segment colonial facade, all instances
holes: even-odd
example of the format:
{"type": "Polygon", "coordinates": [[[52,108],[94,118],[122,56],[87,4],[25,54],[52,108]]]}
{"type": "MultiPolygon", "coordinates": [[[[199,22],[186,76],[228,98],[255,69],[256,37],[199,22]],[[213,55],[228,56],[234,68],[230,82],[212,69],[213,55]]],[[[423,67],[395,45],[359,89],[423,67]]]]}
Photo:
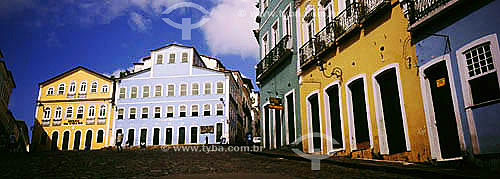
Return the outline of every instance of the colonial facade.
{"type": "Polygon", "coordinates": [[[260,89],[261,127],[264,147],[269,149],[276,148],[294,143],[301,134],[300,112],[299,91],[297,72],[298,65],[297,60],[298,51],[297,44],[296,27],[297,23],[294,15],[295,7],[293,0],[260,0],[258,6],[260,10],[260,14],[257,18],[257,23],[259,23],[259,29],[254,31],[260,47],[260,61],[256,67],[256,74],[257,84],[260,89]],[[280,104],[271,105],[270,98],[274,98],[280,100],[280,104]],[[279,106],[277,108],[271,106],[279,106]]]}
{"type": "Polygon", "coordinates": [[[406,1],[407,13],[410,24],[408,29],[412,35],[412,43],[416,45],[416,52],[418,57],[419,75],[422,93],[425,104],[425,113],[431,147],[432,158],[438,160],[460,159],[466,156],[473,156],[478,158],[500,153],[499,129],[500,101],[500,53],[498,41],[500,19],[491,17],[499,17],[500,1],[493,1],[437,0],[435,1],[406,1]]]}
{"type": "Polygon", "coordinates": [[[113,99],[114,88],[113,83],[113,79],[88,69],[80,66],[59,75],[39,84],[39,94],[37,102],[32,140],[33,151],[62,150],[90,150],[99,149],[107,146],[109,141],[109,133],[111,132],[112,122],[111,118],[114,110],[113,99]]]}
{"type": "Polygon", "coordinates": [[[304,151],[311,153],[333,154],[339,156],[350,156],[354,158],[368,158],[422,162],[431,160],[429,141],[420,90],[420,81],[416,64],[415,46],[411,42],[410,34],[407,30],[408,24],[402,5],[398,0],[367,0],[361,1],[347,0],[302,0],[297,3],[297,10],[299,53],[300,94],[302,131],[304,137],[303,142],[304,151]]]}
{"type": "Polygon", "coordinates": [[[144,146],[190,144],[210,144],[229,143],[233,144],[238,141],[237,137],[239,133],[243,134],[243,116],[240,112],[242,104],[238,102],[237,94],[242,95],[241,90],[237,88],[237,81],[233,76],[233,72],[224,68],[220,61],[214,58],[200,55],[195,48],[176,44],[172,44],[151,51],[150,57],[143,58],[142,62],[134,64],[134,71],[130,73],[124,73],[116,80],[117,92],[115,96],[117,110],[114,116],[113,135],[113,144],[117,133],[123,133],[125,144],[133,146],[144,146]]]}

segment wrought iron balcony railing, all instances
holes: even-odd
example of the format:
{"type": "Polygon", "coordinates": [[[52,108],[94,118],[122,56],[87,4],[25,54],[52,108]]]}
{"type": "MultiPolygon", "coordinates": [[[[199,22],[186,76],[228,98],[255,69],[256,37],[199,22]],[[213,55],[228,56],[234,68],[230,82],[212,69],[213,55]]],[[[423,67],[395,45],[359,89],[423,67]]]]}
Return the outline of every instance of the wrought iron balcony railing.
{"type": "Polygon", "coordinates": [[[260,79],[264,77],[266,73],[272,70],[283,59],[287,57],[291,54],[293,46],[292,40],[290,35],[285,35],[280,41],[257,65],[256,70],[257,75],[257,79],[260,79]]]}
{"type": "Polygon", "coordinates": [[[336,23],[332,22],[328,24],[320,31],[320,32],[316,34],[316,37],[314,41],[315,51],[315,55],[319,56],[320,55],[331,47],[335,45],[335,34],[334,32],[336,23]]]}
{"type": "Polygon", "coordinates": [[[390,0],[363,0],[363,5],[362,3],[363,9],[363,15],[366,17],[370,16],[375,13],[378,9],[380,9],[386,5],[388,5],[390,4],[390,0]]]}
{"type": "Polygon", "coordinates": [[[407,0],[407,4],[409,9],[409,20],[411,25],[414,24],[420,20],[427,16],[432,12],[440,7],[441,7],[445,5],[452,0],[407,0]]]}
{"type": "Polygon", "coordinates": [[[337,38],[341,37],[342,36],[351,30],[355,25],[359,24],[360,19],[361,15],[360,10],[361,9],[359,3],[355,2],[351,4],[337,16],[336,16],[334,20],[337,24],[335,25],[336,29],[336,34],[337,38]]]}
{"type": "Polygon", "coordinates": [[[316,40],[314,38],[310,40],[301,47],[299,51],[300,57],[300,64],[301,68],[305,67],[307,65],[312,61],[315,61],[313,60],[315,57],[315,47],[313,42],[316,40]]]}

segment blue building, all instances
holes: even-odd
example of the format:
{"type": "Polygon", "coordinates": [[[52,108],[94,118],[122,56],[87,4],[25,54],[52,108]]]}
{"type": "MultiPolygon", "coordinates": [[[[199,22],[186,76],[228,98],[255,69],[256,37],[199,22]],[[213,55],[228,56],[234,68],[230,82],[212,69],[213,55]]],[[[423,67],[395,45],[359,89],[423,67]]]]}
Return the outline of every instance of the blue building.
{"type": "Polygon", "coordinates": [[[155,50],[151,50],[151,56],[142,59],[141,63],[134,63],[134,68],[131,73],[125,72],[116,82],[117,94],[115,95],[116,107],[114,118],[112,139],[115,139],[116,133],[123,133],[124,141],[136,146],[143,145],[150,146],[154,145],[199,144],[214,144],[224,142],[234,144],[236,133],[243,133],[240,128],[236,128],[241,121],[230,115],[234,113],[238,114],[238,106],[234,107],[231,104],[230,90],[235,82],[231,71],[226,69],[217,59],[199,55],[195,48],[181,45],[172,44],[155,50]]]}
{"type": "Polygon", "coordinates": [[[458,159],[467,159],[463,156],[475,159],[500,153],[500,129],[500,72],[500,53],[498,39],[500,32],[500,1],[435,0],[429,1],[417,0],[407,2],[408,15],[410,22],[409,30],[412,34],[411,40],[416,46],[418,61],[408,59],[409,67],[416,64],[419,68],[419,75],[426,110],[427,130],[431,144],[431,156],[438,161],[458,159]]]}

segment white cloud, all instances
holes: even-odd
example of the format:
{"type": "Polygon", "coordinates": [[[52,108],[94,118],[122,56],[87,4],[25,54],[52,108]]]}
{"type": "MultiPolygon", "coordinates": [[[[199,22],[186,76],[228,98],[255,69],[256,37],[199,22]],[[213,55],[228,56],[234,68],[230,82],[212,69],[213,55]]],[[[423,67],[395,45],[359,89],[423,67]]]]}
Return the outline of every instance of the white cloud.
{"type": "Polygon", "coordinates": [[[208,46],[214,55],[221,54],[229,54],[240,55],[243,57],[250,57],[248,56],[256,57],[258,54],[258,45],[254,37],[252,30],[257,29],[258,25],[255,21],[258,11],[253,0],[220,0],[219,4],[217,4],[215,8],[211,9],[210,16],[209,14],[210,21],[202,27],[208,46]]]}
{"type": "Polygon", "coordinates": [[[151,29],[152,21],[152,20],[140,14],[135,12],[131,12],[130,14],[129,25],[132,29],[138,32],[146,32],[150,30],[151,29]]]}

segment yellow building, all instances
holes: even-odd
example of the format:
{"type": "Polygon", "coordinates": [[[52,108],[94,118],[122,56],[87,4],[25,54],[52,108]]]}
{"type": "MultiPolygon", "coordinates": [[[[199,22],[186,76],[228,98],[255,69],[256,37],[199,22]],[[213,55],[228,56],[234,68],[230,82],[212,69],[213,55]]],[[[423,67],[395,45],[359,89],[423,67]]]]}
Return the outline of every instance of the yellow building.
{"type": "Polygon", "coordinates": [[[429,143],[420,88],[415,48],[411,43],[411,35],[407,32],[408,22],[404,15],[404,7],[396,0],[301,0],[297,5],[298,39],[300,68],[299,73],[301,109],[303,147],[305,152],[329,154],[339,156],[349,156],[353,158],[363,158],[423,162],[431,160],[429,143]],[[314,133],[320,133],[322,137],[310,135],[314,133]]]}
{"type": "Polygon", "coordinates": [[[77,67],[39,84],[39,95],[37,103],[36,112],[35,126],[32,137],[32,143],[34,151],[61,150],[72,150],[99,149],[107,146],[110,141],[110,133],[112,130],[112,118],[114,109],[113,98],[114,87],[113,86],[113,79],[83,67],[77,67]]]}

